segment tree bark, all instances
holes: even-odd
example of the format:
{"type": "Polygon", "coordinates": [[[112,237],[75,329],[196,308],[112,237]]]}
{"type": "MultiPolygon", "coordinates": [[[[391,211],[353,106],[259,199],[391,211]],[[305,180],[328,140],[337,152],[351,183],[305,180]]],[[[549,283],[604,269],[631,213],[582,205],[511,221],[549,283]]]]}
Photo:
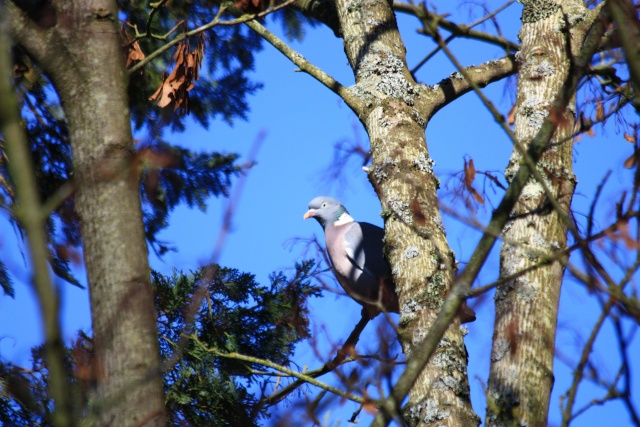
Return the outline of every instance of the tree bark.
{"type": "Polygon", "coordinates": [[[126,90],[126,77],[117,24],[117,9],[114,1],[106,0],[81,1],[55,0],[43,20],[34,21],[10,2],[8,7],[14,39],[28,51],[52,81],[62,102],[69,130],[73,156],[74,178],[77,184],[76,208],[80,218],[84,253],[91,299],[97,388],[93,409],[97,418],[97,426],[164,426],[164,404],[156,323],[136,170],[126,90]]]}
{"type": "MultiPolygon", "coordinates": [[[[499,286],[495,295],[496,311],[487,397],[487,411],[486,422],[487,426],[543,426],[547,424],[550,395],[553,384],[553,362],[558,308],[564,265],[559,259],[549,264],[524,274],[499,286]]],[[[557,97],[572,68],[571,61],[581,47],[585,34],[584,24],[591,12],[581,2],[570,0],[546,1],[523,1],[522,26],[519,36],[522,42],[520,52],[515,56],[520,64],[514,133],[523,148],[527,148],[549,114],[552,101],[557,97]]],[[[560,117],[556,117],[560,124],[552,138],[550,146],[536,166],[552,196],[561,208],[561,213],[552,207],[549,196],[539,181],[531,178],[525,186],[511,215],[511,219],[503,229],[503,243],[500,256],[500,277],[511,276],[538,263],[546,257],[552,257],[554,252],[566,248],[567,218],[576,182],[572,169],[572,136],[575,117],[575,96],[560,117]]],[[[510,182],[523,161],[520,150],[516,145],[505,174],[510,182]]]]}
{"type": "MultiPolygon", "coordinates": [[[[400,339],[407,358],[411,358],[412,349],[421,343],[434,320],[452,282],[455,268],[454,256],[447,243],[437,203],[436,192],[439,183],[432,170],[433,163],[428,154],[424,131],[438,91],[416,83],[407,70],[404,45],[399,34],[394,14],[388,1],[338,0],[336,4],[346,53],[356,78],[356,85],[349,89],[362,100],[364,107],[356,112],[368,132],[373,162],[368,175],[382,203],[385,228],[386,256],[391,266],[401,307],[400,339]]],[[[404,410],[404,418],[411,425],[477,426],[479,421],[470,404],[466,360],[467,355],[459,323],[456,319],[442,339],[429,364],[421,373],[409,395],[409,401],[404,410]]]]}

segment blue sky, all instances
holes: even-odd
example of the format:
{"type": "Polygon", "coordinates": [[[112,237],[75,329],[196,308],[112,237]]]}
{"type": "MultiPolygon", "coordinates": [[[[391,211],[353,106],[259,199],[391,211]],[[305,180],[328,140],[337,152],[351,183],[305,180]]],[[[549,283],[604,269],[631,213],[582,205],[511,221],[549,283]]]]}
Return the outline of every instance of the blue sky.
{"type": "MultiPolygon", "coordinates": [[[[380,205],[357,160],[344,169],[341,184],[329,181],[325,170],[332,160],[334,143],[344,140],[367,142],[367,136],[353,114],[338,97],[304,73],[295,72],[296,67],[268,44],[257,57],[254,78],[266,86],[250,99],[248,122],[236,122],[232,127],[216,120],[207,130],[191,124],[185,133],[165,136],[170,142],[190,148],[241,153],[245,158],[256,138],[264,132],[265,138],[257,157],[257,164],[249,173],[219,263],[253,273],[265,284],[270,271],[287,270],[304,256],[300,246],[290,247],[291,238],[323,235],[316,221],[302,221],[309,201],[318,194],[340,198],[355,219],[381,225],[380,205]]],[[[445,195],[448,175],[462,170],[464,156],[474,159],[477,170],[495,171],[498,176],[507,164],[512,147],[474,94],[468,94],[439,112],[427,127],[427,139],[430,155],[436,162],[435,170],[444,185],[440,195],[445,195]]],[[[28,361],[30,348],[42,340],[38,311],[28,283],[25,246],[4,219],[0,223],[0,257],[9,266],[16,283],[16,299],[0,296],[0,358],[18,362],[28,361]]],[[[577,214],[587,214],[589,201],[606,170],[614,169],[603,199],[601,215],[604,222],[621,184],[628,181],[631,174],[620,165],[630,154],[630,147],[612,125],[603,133],[582,139],[576,146],[575,172],[579,180],[573,207],[577,214]]],[[[160,260],[151,255],[152,267],[166,274],[173,268],[188,270],[210,261],[226,201],[212,199],[206,212],[179,207],[172,213],[170,226],[159,238],[172,242],[179,249],[160,260]]],[[[574,362],[599,311],[593,300],[579,285],[567,279],[563,288],[556,350],[574,362]]],[[[359,318],[360,306],[346,298],[327,293],[311,303],[312,326],[319,350],[345,339],[359,318]]],[[[484,417],[483,383],[487,380],[493,319],[493,295],[477,306],[478,320],[470,325],[466,343],[470,354],[469,373],[475,412],[484,417]]],[[[347,86],[354,82],[340,41],[326,28],[309,29],[303,43],[291,43],[303,56],[347,86]]],[[[66,339],[72,338],[78,329],[91,330],[87,291],[60,283],[63,300],[62,319],[66,339]]],[[[480,234],[445,215],[444,220],[451,245],[460,261],[468,259],[480,234]]],[[[415,32],[418,22],[402,15],[399,19],[410,68],[432,49],[433,44],[415,32]]],[[[617,426],[630,423],[623,408],[616,403],[594,408],[575,421],[574,426],[600,426],[605,420],[617,426]]],[[[501,57],[500,50],[476,42],[454,41],[451,47],[465,66],[501,57]]],[[[609,324],[598,342],[595,358],[608,379],[616,375],[618,352],[609,324]]],[[[556,381],[551,402],[551,425],[558,424],[560,395],[568,389],[572,371],[556,360],[556,381]]],[[[456,69],[439,53],[417,75],[423,83],[434,84],[456,69]]],[[[502,82],[484,90],[505,115],[512,105],[515,81],[508,90],[502,82]]],[[[500,18],[503,34],[514,40],[519,26],[520,5],[513,5],[500,18]]],[[[329,425],[344,425],[357,405],[337,402],[326,415],[329,425]]],[[[311,369],[320,365],[312,346],[300,345],[295,360],[311,369]]],[[[488,261],[479,278],[479,284],[489,283],[498,276],[498,264],[495,256],[488,261]]],[[[466,7],[457,8],[445,2],[438,2],[440,12],[449,12],[467,23],[466,7]]],[[[373,347],[377,339],[373,325],[367,326],[358,349],[373,347]]],[[[585,384],[580,402],[604,396],[604,391],[585,384]]],[[[492,208],[488,205],[477,213],[485,218],[492,208]]],[[[636,354],[640,354],[640,344],[636,338],[633,345],[636,354]]],[[[363,412],[360,424],[366,426],[368,418],[363,412]]],[[[491,11],[501,3],[489,2],[491,11]]],[[[85,277],[81,268],[76,269],[78,277],[85,277]]],[[[636,391],[640,383],[636,375],[634,385],[636,391]]],[[[444,203],[451,203],[451,197],[444,197],[444,203]]],[[[482,15],[476,9],[475,19],[482,15]]],[[[269,26],[278,34],[277,26],[269,26]]]]}

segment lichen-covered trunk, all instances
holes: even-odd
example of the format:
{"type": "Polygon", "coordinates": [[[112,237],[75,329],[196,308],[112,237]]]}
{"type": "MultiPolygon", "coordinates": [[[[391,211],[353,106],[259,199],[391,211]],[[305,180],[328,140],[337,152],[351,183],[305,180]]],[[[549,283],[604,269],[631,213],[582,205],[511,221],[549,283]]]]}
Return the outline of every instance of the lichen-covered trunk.
{"type": "MultiPolygon", "coordinates": [[[[356,112],[368,132],[373,162],[369,172],[369,177],[381,201],[385,223],[385,243],[386,257],[390,263],[401,307],[400,339],[407,358],[411,357],[412,349],[421,343],[434,320],[453,279],[455,264],[454,256],[447,243],[437,203],[436,192],[438,185],[427,150],[425,132],[430,91],[423,85],[416,84],[406,67],[405,48],[398,31],[395,16],[388,1],[338,0],[336,4],[346,53],[356,78],[356,85],[350,89],[363,101],[364,108],[356,112]]],[[[442,339],[429,364],[420,375],[410,393],[404,416],[410,425],[477,426],[479,421],[470,405],[466,360],[467,355],[459,323],[456,319],[442,339]]]]}
{"type": "MultiPolygon", "coordinates": [[[[499,286],[495,295],[496,312],[489,382],[487,392],[487,426],[505,426],[524,425],[533,427],[546,425],[551,391],[554,382],[553,365],[558,306],[564,269],[561,258],[535,269],[499,286]]],[[[522,44],[517,57],[520,65],[514,133],[519,142],[526,148],[541,126],[570,71],[571,46],[578,51],[583,35],[573,31],[571,26],[584,19],[586,10],[582,4],[574,1],[523,1],[522,29],[519,34],[522,44]]],[[[503,230],[504,241],[500,255],[500,277],[511,276],[544,260],[566,246],[567,226],[553,207],[539,182],[532,177],[523,190],[510,220],[503,230]]],[[[536,166],[546,185],[565,213],[568,213],[576,181],[572,171],[572,137],[575,109],[575,97],[560,120],[560,125],[553,137],[550,146],[536,166]]],[[[505,174],[508,180],[512,178],[524,159],[515,147],[505,174]]]]}
{"type": "Polygon", "coordinates": [[[52,80],[62,102],[69,130],[73,157],[73,170],[76,187],[76,209],[80,219],[84,256],[89,284],[95,352],[96,395],[91,398],[97,426],[164,426],[164,406],[157,330],[139,193],[135,169],[126,86],[126,73],[120,44],[116,3],[109,0],[79,1],[61,0],[53,2],[56,17],[55,24],[48,28],[40,28],[16,8],[12,8],[15,38],[25,47],[52,80]]]}

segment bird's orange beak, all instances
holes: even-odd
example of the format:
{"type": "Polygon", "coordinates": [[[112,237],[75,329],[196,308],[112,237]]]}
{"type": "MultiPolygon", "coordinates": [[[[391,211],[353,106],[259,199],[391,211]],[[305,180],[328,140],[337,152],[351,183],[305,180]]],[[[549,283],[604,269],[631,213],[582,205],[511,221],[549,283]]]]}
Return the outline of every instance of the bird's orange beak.
{"type": "Polygon", "coordinates": [[[310,209],[309,211],[305,213],[303,217],[305,220],[309,218],[314,216],[315,212],[315,210],[314,209],[310,209]]]}

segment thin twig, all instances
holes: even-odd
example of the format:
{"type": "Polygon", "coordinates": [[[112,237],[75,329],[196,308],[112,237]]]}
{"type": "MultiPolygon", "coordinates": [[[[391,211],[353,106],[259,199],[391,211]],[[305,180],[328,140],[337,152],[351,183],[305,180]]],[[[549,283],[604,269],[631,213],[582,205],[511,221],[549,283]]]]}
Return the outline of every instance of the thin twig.
{"type": "MultiPolygon", "coordinates": [[[[311,371],[306,372],[305,375],[312,378],[317,378],[332,371],[337,367],[351,360],[356,360],[347,357],[353,350],[359,339],[360,335],[370,320],[367,316],[362,316],[361,320],[356,325],[346,341],[333,360],[324,364],[321,368],[311,371]]],[[[279,402],[306,382],[300,379],[285,387],[278,392],[271,395],[261,400],[260,406],[268,405],[272,405],[279,402]]]]}
{"type": "Polygon", "coordinates": [[[282,53],[304,72],[307,73],[333,92],[340,96],[353,110],[356,114],[360,115],[363,111],[363,102],[347,88],[332,77],[311,63],[298,53],[292,49],[283,41],[258,22],[253,20],[244,23],[252,29],[282,53]]]}
{"type": "Polygon", "coordinates": [[[574,416],[572,415],[573,407],[577,393],[578,388],[584,375],[584,369],[589,361],[589,357],[592,351],[595,340],[604,322],[608,317],[609,312],[613,306],[613,300],[609,299],[603,308],[598,319],[593,327],[590,335],[583,348],[579,362],[573,372],[573,381],[567,395],[567,402],[565,407],[562,412],[562,427],[568,427],[569,423],[574,416]]]}
{"type": "MultiPolygon", "coordinates": [[[[458,25],[461,30],[465,30],[467,31],[493,17],[504,10],[516,1],[514,0],[510,0],[504,4],[500,7],[494,11],[468,25],[458,25]]],[[[430,59],[442,49],[438,46],[424,57],[410,72],[415,78],[415,73],[430,59]]],[[[456,38],[459,34],[459,32],[455,32],[445,39],[445,44],[447,44],[456,38]]],[[[399,3],[395,3],[395,5],[399,5],[399,3]]],[[[438,22],[442,22],[439,19],[438,22]]],[[[519,50],[519,45],[517,50],[515,51],[519,50]]]]}
{"type": "Polygon", "coordinates": [[[457,36],[479,40],[505,48],[505,50],[512,52],[517,52],[521,46],[505,38],[480,31],[472,30],[470,26],[456,24],[438,15],[429,12],[423,4],[417,5],[413,5],[395,1],[393,5],[394,10],[416,16],[419,20],[426,20],[433,23],[457,36]]]}
{"type": "Polygon", "coordinates": [[[158,11],[163,7],[167,0],[160,0],[159,2],[155,3],[150,3],[150,7],[152,8],[151,12],[149,14],[146,25],[147,29],[146,33],[146,37],[151,37],[151,26],[153,18],[158,11]]]}
{"type": "Polygon", "coordinates": [[[158,56],[162,54],[172,47],[188,38],[201,33],[217,26],[231,26],[249,22],[256,19],[260,18],[284,8],[288,6],[296,0],[288,0],[283,3],[270,9],[264,11],[258,14],[244,15],[238,18],[230,20],[220,20],[223,13],[229,9],[224,5],[220,7],[214,19],[208,23],[178,36],[147,56],[142,60],[128,70],[129,75],[140,69],[158,56]]]}

